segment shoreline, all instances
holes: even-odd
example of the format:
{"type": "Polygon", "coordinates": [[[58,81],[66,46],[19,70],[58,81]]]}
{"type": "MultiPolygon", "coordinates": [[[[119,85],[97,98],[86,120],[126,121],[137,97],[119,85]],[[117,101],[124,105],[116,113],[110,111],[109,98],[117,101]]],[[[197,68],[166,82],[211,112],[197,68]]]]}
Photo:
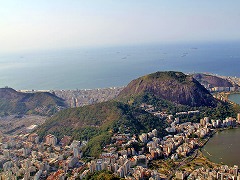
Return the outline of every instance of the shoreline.
{"type": "Polygon", "coordinates": [[[37,90],[33,89],[31,90],[27,89],[23,90],[25,89],[16,90],[17,92],[28,93],[44,92],[48,92],[52,93],[50,92],[60,91],[64,92],[65,91],[94,91],[103,90],[107,90],[111,89],[109,90],[121,89],[127,86],[115,86],[113,87],[98,88],[86,89],[57,89],[51,90],[53,89],[49,90],[37,90]]]}
{"type": "Polygon", "coordinates": [[[229,99],[230,94],[231,95],[235,95],[234,94],[240,95],[240,92],[231,92],[233,93],[226,94],[227,98],[227,100],[231,103],[232,103],[236,105],[240,105],[240,102],[239,104],[229,99]]]}
{"type": "MultiPolygon", "coordinates": [[[[83,88],[77,89],[79,88],[67,89],[63,88],[55,89],[20,89],[12,87],[5,86],[5,87],[12,88],[19,92],[27,93],[34,92],[45,92],[62,91],[79,91],[77,90],[83,91],[83,90],[87,91],[94,90],[105,89],[109,89],[122,88],[127,86],[127,84],[131,82],[134,78],[132,79],[130,79],[128,83],[124,85],[115,86],[103,87],[87,88],[83,88]]],[[[240,77],[236,76],[232,76],[220,75],[215,73],[203,72],[184,72],[184,74],[189,75],[200,74],[204,74],[214,76],[227,80],[232,83],[238,85],[240,88],[240,77]]],[[[240,91],[229,91],[230,94],[240,93],[240,91]]],[[[162,70],[157,70],[160,71],[162,70]]],[[[227,93],[228,93],[228,92],[224,92],[227,93]]],[[[2,88],[4,88],[3,86],[2,88]]]]}
{"type": "Polygon", "coordinates": [[[207,139],[203,146],[198,149],[202,152],[202,153],[204,157],[208,159],[210,162],[220,165],[225,164],[229,166],[233,166],[232,165],[225,163],[221,161],[220,163],[218,162],[216,162],[209,158],[220,159],[222,160],[222,157],[219,158],[215,157],[204,148],[210,139],[213,138],[216,133],[220,133],[220,132],[229,130],[238,129],[240,128],[240,125],[236,125],[236,127],[228,128],[222,128],[216,129],[214,133],[207,137],[207,139]],[[207,153],[204,153],[205,152],[207,153]]]}

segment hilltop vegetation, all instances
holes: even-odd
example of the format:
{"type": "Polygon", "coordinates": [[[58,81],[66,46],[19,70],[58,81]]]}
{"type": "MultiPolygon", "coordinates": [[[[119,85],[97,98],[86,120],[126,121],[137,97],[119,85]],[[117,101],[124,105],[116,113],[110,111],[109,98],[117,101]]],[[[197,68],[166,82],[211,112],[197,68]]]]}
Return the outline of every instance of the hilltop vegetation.
{"type": "Polygon", "coordinates": [[[182,105],[194,107],[206,106],[211,107],[216,107],[217,101],[213,97],[198,81],[191,77],[179,72],[167,71],[169,72],[158,72],[141,77],[130,82],[120,93],[118,99],[129,102],[133,102],[139,97],[144,97],[147,93],[154,97],[158,99],[163,99],[171,102],[177,105],[182,105]]]}
{"type": "Polygon", "coordinates": [[[5,115],[18,114],[22,115],[23,114],[30,114],[47,115],[51,115],[59,111],[59,109],[66,107],[64,100],[50,93],[46,92],[28,93],[24,93],[18,92],[15,90],[11,88],[0,88],[0,114],[1,116],[5,115]]]}

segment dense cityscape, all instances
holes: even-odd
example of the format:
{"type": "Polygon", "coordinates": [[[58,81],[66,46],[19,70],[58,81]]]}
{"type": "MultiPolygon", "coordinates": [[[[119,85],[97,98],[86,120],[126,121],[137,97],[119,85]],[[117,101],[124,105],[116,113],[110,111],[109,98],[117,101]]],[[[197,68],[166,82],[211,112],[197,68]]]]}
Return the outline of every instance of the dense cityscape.
{"type": "Polygon", "coordinates": [[[179,112],[174,116],[163,112],[155,112],[155,107],[147,104],[142,104],[141,108],[159,118],[165,117],[170,122],[170,126],[166,128],[168,135],[163,137],[158,137],[158,132],[155,128],[150,132],[137,135],[123,134],[116,133],[112,136],[110,144],[103,148],[102,152],[98,159],[86,158],[82,159],[82,150],[87,143],[85,140],[81,142],[73,139],[69,136],[65,136],[61,139],[57,139],[54,135],[49,134],[41,141],[38,134],[29,132],[22,134],[10,136],[3,135],[1,139],[1,146],[0,167],[2,168],[1,179],[11,179],[20,178],[37,180],[38,179],[83,179],[89,174],[101,171],[107,171],[111,172],[118,177],[128,179],[171,179],[169,178],[178,179],[233,179],[240,178],[238,174],[238,166],[231,167],[226,165],[215,165],[208,168],[201,167],[193,171],[183,170],[180,168],[192,161],[201,154],[200,149],[216,131],[237,127],[240,121],[240,114],[238,114],[237,119],[231,118],[213,120],[206,117],[200,120],[200,123],[185,122],[181,123],[181,119],[177,115],[196,113],[200,113],[199,111],[179,112]],[[164,170],[160,172],[149,167],[149,165],[156,160],[160,160],[166,163],[172,162],[175,165],[169,170],[164,170]]]}
{"type": "Polygon", "coordinates": [[[240,27],[239,0],[227,1],[212,0],[190,1],[186,0],[176,1],[159,1],[155,0],[143,1],[111,1],[107,0],[95,1],[69,1],[65,0],[55,1],[44,0],[38,1],[1,0],[0,11],[1,15],[0,32],[0,180],[240,180],[240,145],[239,141],[240,133],[240,27]]]}

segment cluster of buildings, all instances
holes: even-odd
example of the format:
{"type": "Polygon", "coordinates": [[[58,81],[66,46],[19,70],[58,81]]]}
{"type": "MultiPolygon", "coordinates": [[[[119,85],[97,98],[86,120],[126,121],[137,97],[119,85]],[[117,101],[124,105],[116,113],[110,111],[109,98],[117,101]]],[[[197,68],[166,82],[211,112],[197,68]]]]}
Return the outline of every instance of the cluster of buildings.
{"type": "Polygon", "coordinates": [[[175,120],[171,123],[169,127],[166,128],[166,131],[170,133],[177,133],[182,132],[188,136],[188,137],[194,134],[196,138],[197,137],[202,138],[206,136],[210,131],[212,129],[218,128],[222,128],[235,127],[237,124],[237,122],[240,122],[240,117],[239,115],[239,120],[235,119],[236,118],[229,117],[224,120],[211,120],[207,117],[204,118],[200,120],[200,123],[195,123],[187,122],[179,124],[179,118],[175,118],[175,120]]]}
{"type": "Polygon", "coordinates": [[[73,90],[54,90],[50,92],[53,93],[59,97],[65,100],[69,107],[80,107],[86,105],[102,102],[110,100],[116,97],[123,88],[124,87],[114,87],[110,88],[94,89],[73,90]]]}
{"type": "MultiPolygon", "coordinates": [[[[179,117],[173,118],[173,115],[167,115],[163,112],[158,112],[162,117],[164,116],[170,119],[174,119],[170,125],[165,130],[170,133],[162,138],[157,137],[158,131],[155,129],[147,133],[143,133],[136,136],[135,135],[131,137],[130,134],[115,134],[112,138],[112,143],[104,148],[102,154],[99,159],[93,160],[88,163],[88,169],[85,170],[81,176],[82,177],[87,174],[97,171],[106,170],[110,171],[122,178],[129,179],[161,179],[166,176],[148,168],[148,164],[151,160],[158,159],[171,159],[175,161],[177,160],[186,158],[195,151],[197,147],[202,147],[212,133],[216,132],[215,128],[221,128],[234,127],[240,119],[240,115],[238,115],[238,121],[231,117],[224,120],[212,120],[207,117],[201,119],[200,123],[196,123],[188,122],[180,123],[179,117]]],[[[175,174],[175,178],[179,179],[183,179],[190,175],[185,172],[177,171],[175,174]]],[[[140,106],[150,113],[156,113],[154,106],[143,104],[140,106]]],[[[192,113],[199,113],[198,109],[195,111],[186,112],[187,114],[192,113]]],[[[220,177],[227,177],[227,173],[222,173],[220,177]]],[[[188,177],[194,178],[193,175],[188,177]]]]}
{"type": "Polygon", "coordinates": [[[199,168],[195,170],[190,174],[189,175],[185,173],[179,172],[178,173],[178,177],[188,177],[186,178],[190,180],[205,179],[213,179],[226,180],[224,179],[233,180],[240,180],[239,169],[237,165],[235,165],[232,167],[230,167],[226,165],[223,165],[219,167],[209,168],[199,168]]]}
{"type": "Polygon", "coordinates": [[[206,87],[207,90],[211,92],[233,92],[238,90],[240,88],[236,87],[206,87]]]}
{"type": "Polygon", "coordinates": [[[240,82],[240,78],[234,77],[221,76],[213,74],[207,74],[214,77],[216,76],[220,78],[228,81],[229,83],[224,86],[225,85],[219,86],[212,85],[211,83],[210,83],[206,81],[202,81],[201,84],[210,92],[230,92],[239,91],[240,82]]]}
{"type": "MultiPolygon", "coordinates": [[[[89,89],[64,90],[18,90],[18,92],[28,93],[45,92],[49,92],[65,100],[69,107],[80,107],[86,105],[107,101],[112,99],[116,97],[124,87],[111,87],[107,88],[89,89]]],[[[36,110],[42,111],[48,107],[43,107],[36,110]]],[[[62,107],[58,107],[56,108],[60,108],[62,107]]]]}
{"type": "Polygon", "coordinates": [[[81,151],[82,147],[86,145],[86,142],[82,142],[74,140],[69,136],[65,136],[58,142],[57,138],[53,135],[49,134],[44,138],[44,142],[40,142],[37,134],[34,133],[30,134],[23,134],[12,136],[3,136],[1,140],[0,147],[0,169],[3,169],[0,173],[0,179],[21,179],[28,180],[32,179],[36,180],[41,179],[57,179],[64,179],[68,173],[71,176],[78,175],[78,172],[84,168],[84,164],[85,163],[81,162],[82,153],[81,151]]]}
{"type": "MultiPolygon", "coordinates": [[[[175,118],[175,119],[167,129],[172,128],[174,129],[174,135],[170,134],[161,138],[157,138],[157,130],[155,129],[150,132],[140,134],[137,138],[136,136],[130,137],[130,134],[116,134],[112,137],[113,143],[104,148],[105,153],[104,151],[98,160],[93,160],[88,164],[88,168],[83,174],[91,173],[95,171],[107,170],[112,172],[122,178],[131,179],[145,179],[143,178],[161,179],[164,175],[152,170],[148,169],[148,162],[155,159],[165,159],[170,158],[173,160],[177,160],[186,157],[198,147],[203,145],[200,139],[208,136],[212,132],[215,125],[215,121],[211,120],[207,117],[203,118],[200,123],[196,123],[188,122],[179,124],[179,118],[175,118]],[[141,145],[136,150],[136,144],[141,145]]],[[[218,125],[231,126],[236,125],[236,120],[233,118],[228,118],[222,121],[218,121],[218,125]]],[[[181,176],[185,178],[186,174],[183,172],[177,172],[176,177],[181,176]]]]}
{"type": "Polygon", "coordinates": [[[238,124],[236,123],[239,122],[237,119],[230,117],[229,117],[224,120],[211,120],[211,122],[210,122],[209,118],[205,118],[200,120],[200,123],[202,126],[206,126],[212,128],[221,128],[234,127],[238,124]]]}
{"type": "Polygon", "coordinates": [[[183,112],[185,111],[181,112],[177,112],[176,115],[181,115],[194,114],[199,114],[201,112],[198,110],[194,110],[196,111],[189,111],[183,112]]]}
{"type": "Polygon", "coordinates": [[[239,78],[235,76],[236,77],[230,76],[221,76],[219,77],[227,80],[230,82],[235,86],[240,86],[240,78],[239,78]]]}
{"type": "MultiPolygon", "coordinates": [[[[156,109],[153,105],[149,105],[145,103],[144,103],[140,105],[140,108],[144,109],[145,111],[150,113],[159,118],[167,118],[171,120],[172,120],[173,116],[174,115],[169,115],[168,113],[163,111],[164,112],[160,111],[156,111],[156,109]]],[[[193,111],[186,111],[178,112],[175,114],[176,116],[183,115],[198,114],[201,112],[199,110],[195,110],[193,111]]]]}
{"type": "Polygon", "coordinates": [[[95,159],[88,163],[88,169],[83,172],[81,176],[82,177],[88,173],[92,173],[96,171],[106,170],[110,171],[114,173],[118,176],[122,178],[131,179],[142,179],[147,178],[159,180],[161,179],[161,175],[157,171],[151,170],[147,168],[148,162],[154,158],[156,158],[161,155],[161,151],[159,148],[159,154],[157,154],[157,148],[154,149],[151,143],[157,143],[161,140],[157,136],[157,130],[155,129],[150,132],[141,134],[138,140],[136,136],[130,137],[130,134],[115,134],[112,138],[112,143],[104,148],[104,152],[100,155],[99,159],[95,159]],[[139,143],[143,145],[139,147],[139,143]],[[147,148],[144,146],[147,145],[147,148]]]}
{"type": "MultiPolygon", "coordinates": [[[[39,106],[41,107],[37,107],[33,110],[37,113],[42,114],[51,114],[52,109],[47,106],[39,106]]],[[[60,111],[64,109],[66,107],[55,105],[54,107],[55,111],[59,112],[60,111]]]]}
{"type": "MultiPolygon", "coordinates": [[[[74,179],[78,178],[82,179],[90,173],[105,170],[110,171],[121,178],[132,180],[142,180],[144,179],[159,180],[170,174],[162,174],[147,167],[149,162],[155,159],[171,159],[174,161],[180,161],[193,153],[195,149],[204,145],[204,140],[214,133],[216,128],[224,128],[236,126],[240,121],[240,113],[236,119],[230,117],[223,120],[212,120],[207,117],[201,119],[199,123],[188,122],[180,123],[179,117],[174,118],[174,115],[168,115],[164,112],[158,112],[160,117],[167,117],[172,123],[165,129],[169,134],[161,138],[158,135],[158,131],[154,129],[146,133],[142,133],[137,135],[125,134],[121,134],[117,133],[112,136],[111,140],[111,144],[105,146],[102,153],[98,159],[93,159],[89,162],[85,164],[81,159],[82,155],[82,148],[88,143],[74,140],[69,136],[65,136],[59,140],[52,134],[45,136],[42,143],[37,133],[28,133],[12,136],[2,136],[0,143],[0,169],[3,169],[0,173],[0,179],[17,179],[31,180],[46,179],[50,180],[59,179],[74,179]]],[[[191,179],[206,179],[210,178],[217,179],[234,179],[239,178],[237,166],[232,167],[222,166],[214,169],[198,168],[190,174],[186,172],[178,171],[174,174],[177,179],[183,179],[187,177],[191,179]]],[[[155,109],[153,106],[144,104],[141,108],[146,108],[146,110],[153,113],[155,109]]],[[[185,113],[199,113],[199,111],[189,111],[185,113]]]]}

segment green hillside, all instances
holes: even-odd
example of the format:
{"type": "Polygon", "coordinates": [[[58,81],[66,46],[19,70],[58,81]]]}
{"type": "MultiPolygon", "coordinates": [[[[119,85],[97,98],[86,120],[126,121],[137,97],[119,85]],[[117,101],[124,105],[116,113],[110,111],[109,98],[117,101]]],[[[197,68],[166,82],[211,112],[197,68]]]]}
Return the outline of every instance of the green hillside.
{"type": "Polygon", "coordinates": [[[148,113],[138,108],[135,108],[120,102],[112,101],[71,109],[67,109],[60,112],[58,114],[51,118],[44,124],[41,127],[38,131],[39,135],[42,137],[50,133],[55,135],[60,138],[64,135],[68,135],[73,136],[74,139],[79,139],[83,140],[90,139],[88,146],[86,149],[86,154],[93,156],[97,155],[102,146],[109,142],[109,140],[112,134],[117,132],[134,133],[146,132],[156,128],[161,132],[164,133],[165,124],[159,119],[148,113]]]}
{"type": "Polygon", "coordinates": [[[50,93],[46,92],[28,93],[24,93],[18,92],[11,88],[0,88],[0,115],[22,114],[32,114],[47,115],[51,115],[57,112],[61,109],[66,107],[64,100],[50,93]]]}

